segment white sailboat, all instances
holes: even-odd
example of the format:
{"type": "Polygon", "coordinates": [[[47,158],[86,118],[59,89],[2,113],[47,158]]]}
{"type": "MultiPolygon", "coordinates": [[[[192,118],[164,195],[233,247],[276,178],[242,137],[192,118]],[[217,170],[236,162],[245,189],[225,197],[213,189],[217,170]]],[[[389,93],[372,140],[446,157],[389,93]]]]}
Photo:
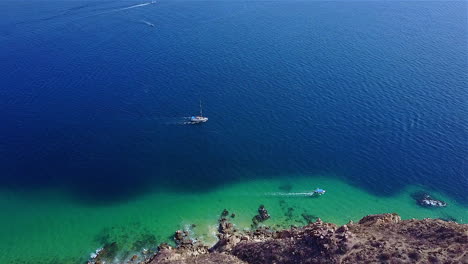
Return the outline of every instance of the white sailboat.
{"type": "Polygon", "coordinates": [[[190,119],[190,123],[195,124],[204,123],[208,121],[208,118],[203,116],[202,109],[202,104],[200,99],[200,115],[196,116],[191,116],[190,119]]]}

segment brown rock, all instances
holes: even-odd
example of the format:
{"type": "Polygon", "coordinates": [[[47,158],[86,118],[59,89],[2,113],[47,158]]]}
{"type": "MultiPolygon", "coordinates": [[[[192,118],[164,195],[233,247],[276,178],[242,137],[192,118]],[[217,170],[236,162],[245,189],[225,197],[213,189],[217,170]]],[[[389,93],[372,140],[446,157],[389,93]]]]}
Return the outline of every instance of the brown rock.
{"type": "Polygon", "coordinates": [[[275,263],[281,264],[322,263],[340,263],[344,264],[361,263],[467,263],[468,255],[465,250],[468,246],[468,225],[431,219],[417,220],[402,220],[397,214],[368,215],[357,223],[338,227],[333,224],[323,222],[319,220],[304,227],[299,227],[275,232],[266,228],[262,228],[242,234],[223,235],[218,243],[211,250],[182,247],[174,249],[164,246],[150,263],[176,264],[193,263],[247,263],[252,264],[275,263]]]}

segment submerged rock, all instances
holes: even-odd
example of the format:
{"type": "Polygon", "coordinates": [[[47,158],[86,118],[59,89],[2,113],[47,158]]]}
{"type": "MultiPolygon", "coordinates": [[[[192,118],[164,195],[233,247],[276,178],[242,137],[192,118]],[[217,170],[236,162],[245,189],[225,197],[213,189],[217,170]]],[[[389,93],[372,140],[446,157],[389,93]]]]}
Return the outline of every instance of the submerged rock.
{"type": "Polygon", "coordinates": [[[308,224],[315,222],[318,219],[320,219],[316,216],[311,214],[307,214],[306,212],[302,213],[301,215],[307,223],[308,224]]]}
{"type": "Polygon", "coordinates": [[[176,244],[176,245],[181,246],[185,245],[189,245],[193,243],[192,239],[190,239],[189,234],[187,231],[183,230],[177,230],[174,235],[174,240],[176,244]]]}
{"type": "Polygon", "coordinates": [[[264,221],[270,218],[270,216],[268,212],[264,206],[265,205],[260,205],[258,209],[258,214],[255,216],[254,216],[252,220],[253,224],[254,227],[258,225],[259,223],[264,221]]]}
{"type": "Polygon", "coordinates": [[[258,210],[259,214],[258,214],[261,220],[264,221],[270,218],[270,214],[269,216],[268,212],[263,205],[261,205],[258,210]]]}
{"type": "Polygon", "coordinates": [[[423,207],[446,207],[447,205],[447,203],[443,201],[432,198],[429,194],[422,192],[417,192],[412,194],[413,199],[415,199],[418,205],[419,205],[423,207]]]}
{"type": "MultiPolygon", "coordinates": [[[[233,232],[234,230],[234,226],[231,222],[230,224],[228,217],[229,213],[226,209],[224,209],[221,214],[219,219],[218,220],[218,233],[221,234],[229,234],[233,232]]],[[[234,212],[231,216],[231,218],[233,214],[235,216],[234,212]]]]}
{"type": "Polygon", "coordinates": [[[229,211],[226,209],[224,209],[221,214],[221,218],[226,217],[229,215],[229,211]]]}
{"type": "Polygon", "coordinates": [[[292,185],[290,184],[284,184],[279,186],[279,190],[287,192],[290,192],[292,189],[292,185]]]}
{"type": "Polygon", "coordinates": [[[438,219],[449,222],[457,222],[457,219],[451,216],[447,215],[448,216],[438,218],[438,219]]]}
{"type": "Polygon", "coordinates": [[[284,215],[285,215],[288,220],[290,221],[294,218],[293,217],[294,208],[290,207],[288,207],[287,210],[284,215]]]}
{"type": "Polygon", "coordinates": [[[118,246],[116,242],[106,244],[104,247],[98,249],[93,253],[91,253],[90,258],[90,260],[86,263],[91,264],[98,264],[107,262],[111,262],[114,259],[118,252],[118,246]]]}
{"type": "Polygon", "coordinates": [[[229,234],[233,232],[234,226],[233,224],[229,222],[226,218],[224,218],[219,221],[218,230],[218,232],[222,234],[229,234]]]}
{"type": "Polygon", "coordinates": [[[431,196],[427,196],[418,203],[423,206],[436,207],[444,207],[448,205],[444,202],[439,200],[436,200],[429,197],[431,196]]]}

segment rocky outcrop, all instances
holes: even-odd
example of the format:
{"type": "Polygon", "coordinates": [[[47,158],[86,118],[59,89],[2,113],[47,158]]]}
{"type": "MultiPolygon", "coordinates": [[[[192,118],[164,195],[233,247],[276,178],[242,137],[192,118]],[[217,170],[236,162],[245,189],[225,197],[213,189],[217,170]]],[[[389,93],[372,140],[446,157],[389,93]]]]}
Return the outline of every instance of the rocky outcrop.
{"type": "Polygon", "coordinates": [[[259,223],[263,222],[270,218],[270,216],[268,212],[264,206],[265,205],[260,205],[258,209],[258,214],[253,217],[252,222],[253,222],[252,227],[257,227],[259,223]]]}
{"type": "Polygon", "coordinates": [[[468,263],[468,225],[459,224],[435,219],[413,220],[403,220],[396,214],[386,214],[365,216],[357,223],[352,222],[339,227],[334,224],[323,222],[319,219],[303,227],[275,231],[267,227],[263,227],[247,232],[237,232],[230,222],[227,211],[220,217],[218,233],[219,240],[213,247],[209,248],[197,243],[184,243],[185,239],[183,234],[176,236],[181,242],[175,249],[166,245],[160,248],[159,252],[147,263],[155,264],[160,263],[168,264],[203,263],[247,263],[252,264],[275,263],[410,263],[468,263]]]}
{"type": "Polygon", "coordinates": [[[423,207],[446,207],[447,205],[447,203],[443,201],[435,199],[436,198],[431,197],[428,193],[422,192],[417,192],[412,194],[413,199],[415,199],[418,205],[422,206],[423,207]]]}

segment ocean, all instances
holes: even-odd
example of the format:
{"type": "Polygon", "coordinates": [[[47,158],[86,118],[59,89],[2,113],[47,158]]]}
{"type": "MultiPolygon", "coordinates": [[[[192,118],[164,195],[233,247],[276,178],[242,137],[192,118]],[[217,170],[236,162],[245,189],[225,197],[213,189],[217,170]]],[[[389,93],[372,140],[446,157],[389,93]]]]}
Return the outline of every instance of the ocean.
{"type": "Polygon", "coordinates": [[[174,230],[185,228],[208,243],[213,243],[218,216],[224,208],[236,214],[234,222],[239,228],[249,228],[258,206],[263,203],[273,217],[265,223],[277,228],[306,224],[308,218],[318,218],[340,224],[374,213],[397,212],[404,218],[442,218],[468,224],[468,178],[467,174],[468,140],[467,106],[468,86],[468,3],[464,1],[226,1],[214,1],[62,0],[0,1],[0,172],[0,263],[84,263],[92,252],[108,243],[117,242],[116,263],[145,247],[153,250],[158,243],[169,242],[174,230]],[[421,208],[411,196],[420,190],[449,203],[446,208],[421,208]],[[198,113],[200,100],[209,122],[198,125],[186,125],[188,117],[198,113]],[[319,187],[328,192],[316,200],[302,194],[319,187]]]}

